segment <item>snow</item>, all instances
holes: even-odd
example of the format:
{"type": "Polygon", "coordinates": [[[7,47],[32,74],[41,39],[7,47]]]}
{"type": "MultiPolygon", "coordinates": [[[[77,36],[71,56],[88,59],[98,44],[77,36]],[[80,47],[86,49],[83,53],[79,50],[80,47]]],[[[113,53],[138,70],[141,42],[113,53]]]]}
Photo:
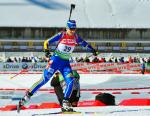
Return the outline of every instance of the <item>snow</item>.
{"type": "MultiPolygon", "coordinates": [[[[76,116],[76,115],[85,116],[83,115],[88,116],[94,116],[92,115],[97,116],[128,116],[126,115],[131,116],[149,116],[150,114],[150,107],[145,106],[139,107],[141,106],[131,106],[133,107],[129,106],[128,107],[126,106],[108,106],[104,107],[78,107],[74,109],[77,111],[79,111],[83,113],[81,114],[73,114],[76,116]]],[[[60,109],[58,108],[54,108],[56,109],[42,109],[38,110],[34,109],[30,110],[22,110],[19,114],[15,111],[10,111],[0,112],[1,116],[10,116],[10,112],[11,114],[11,116],[54,116],[57,114],[51,114],[49,113],[60,112],[60,109]]],[[[62,114],[58,114],[56,115],[62,116],[62,114]]],[[[64,116],[68,115],[66,114],[64,114],[64,116]]],[[[71,115],[73,115],[72,113],[71,115]]]]}
{"type": "MultiPolygon", "coordinates": [[[[138,87],[149,86],[149,83],[146,82],[150,80],[150,78],[149,74],[142,75],[142,74],[108,74],[80,74],[81,78],[80,79],[81,87],[84,86],[86,87],[87,85],[90,86],[94,89],[99,88],[113,88],[126,87],[128,84],[128,87],[138,87]],[[134,83],[139,83],[135,85],[134,84],[134,83]],[[100,86],[95,86],[95,85],[99,85],[100,86]]],[[[0,84],[0,88],[19,88],[17,87],[24,88],[29,88],[31,85],[42,77],[42,74],[22,74],[17,76],[12,79],[9,78],[13,76],[16,74],[0,74],[0,78],[1,80],[0,84]],[[6,84],[1,84],[1,83],[5,83],[6,84]],[[22,83],[23,82],[25,83],[22,83]]],[[[44,88],[50,88],[49,83],[47,83],[47,84],[42,87],[44,88]]]]}
{"type": "MultiPolygon", "coordinates": [[[[149,98],[149,94],[146,93],[149,92],[149,88],[145,87],[149,87],[149,83],[150,79],[149,75],[133,74],[81,74],[80,82],[81,84],[81,89],[105,89],[101,91],[104,92],[111,93],[117,91],[123,93],[121,94],[117,94],[115,95],[116,105],[120,103],[122,100],[132,98],[149,98]],[[111,89],[132,88],[144,88],[146,89],[126,90],[104,90],[107,89],[111,89]],[[140,92],[140,94],[135,95],[130,93],[133,92],[140,92]]],[[[83,112],[82,113],[77,115],[84,115],[111,116],[136,116],[134,115],[141,116],[149,116],[150,114],[150,107],[148,106],[106,106],[102,107],[78,107],[74,109],[77,111],[83,112]]],[[[11,80],[10,81],[10,76],[14,75],[12,74],[0,74],[0,88],[28,88],[36,81],[41,77],[41,74],[28,74],[20,75],[11,80]]],[[[23,110],[18,114],[14,111],[0,111],[0,116],[10,116],[10,112],[12,116],[36,116],[41,115],[48,116],[48,113],[60,112],[60,108],[54,108],[52,109],[41,109],[23,110]]],[[[25,105],[28,106],[31,104],[38,104],[40,103],[53,101],[57,102],[57,100],[55,94],[51,94],[45,91],[38,91],[32,98],[30,102],[25,105]]],[[[4,95],[5,96],[12,96],[12,98],[18,98],[23,96],[25,91],[9,91],[1,90],[0,92],[0,96],[4,95]]],[[[90,92],[91,91],[81,91],[81,97],[80,101],[85,100],[91,100],[95,99],[95,95],[90,92]]],[[[17,104],[18,102],[17,100],[5,99],[1,99],[0,102],[0,107],[5,106],[9,104],[17,104]]],[[[41,88],[51,88],[48,81],[48,83],[44,86],[41,88]]]]}
{"type": "Polygon", "coordinates": [[[149,23],[150,17],[149,13],[150,9],[150,1],[148,0],[94,0],[94,2],[91,0],[73,0],[68,2],[68,0],[14,0],[0,0],[0,20],[1,18],[0,25],[2,27],[7,27],[11,26],[22,27],[65,27],[66,22],[69,16],[70,4],[75,2],[76,6],[76,7],[72,14],[72,19],[78,20],[77,21],[78,27],[83,28],[150,28],[150,21],[149,23]]]}
{"type": "MultiPolygon", "coordinates": [[[[80,79],[81,87],[91,86],[91,89],[102,88],[112,88],[129,87],[142,87],[149,86],[149,83],[147,83],[150,79],[150,78],[149,74],[142,75],[142,74],[108,74],[80,74],[81,78],[80,79]],[[139,83],[135,85],[134,84],[134,83],[139,83]],[[95,86],[95,85],[99,85],[100,86],[95,86]]],[[[29,88],[31,85],[42,77],[42,74],[22,74],[17,76],[12,79],[9,78],[16,74],[0,74],[1,83],[6,83],[4,84],[0,84],[0,88],[19,88],[17,87],[24,88],[29,88]],[[23,82],[25,83],[22,83],[23,82]]],[[[44,88],[50,88],[49,83],[47,83],[47,84],[42,87],[44,88]]]]}

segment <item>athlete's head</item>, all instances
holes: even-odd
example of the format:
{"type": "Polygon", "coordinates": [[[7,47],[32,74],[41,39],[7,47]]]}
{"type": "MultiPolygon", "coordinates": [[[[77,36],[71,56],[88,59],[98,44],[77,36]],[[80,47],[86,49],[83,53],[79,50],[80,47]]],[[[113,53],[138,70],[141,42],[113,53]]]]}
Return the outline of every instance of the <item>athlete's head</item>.
{"type": "Polygon", "coordinates": [[[67,23],[66,28],[68,36],[69,35],[74,35],[76,28],[76,21],[74,20],[68,20],[67,23]]]}
{"type": "Polygon", "coordinates": [[[73,30],[74,29],[75,31],[76,27],[76,21],[74,20],[68,20],[67,23],[66,28],[68,29],[72,29],[73,30]]]}

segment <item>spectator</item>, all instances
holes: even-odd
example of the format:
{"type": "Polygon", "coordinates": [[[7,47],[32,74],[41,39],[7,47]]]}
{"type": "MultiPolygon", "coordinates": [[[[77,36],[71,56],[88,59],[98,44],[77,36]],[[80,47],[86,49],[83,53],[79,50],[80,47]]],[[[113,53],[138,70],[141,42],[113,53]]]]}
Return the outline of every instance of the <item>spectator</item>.
{"type": "Polygon", "coordinates": [[[99,60],[96,56],[92,61],[93,62],[99,62],[99,60]]]}
{"type": "Polygon", "coordinates": [[[13,61],[9,56],[8,59],[7,58],[6,62],[13,62],[13,61]]]}
{"type": "Polygon", "coordinates": [[[14,58],[14,62],[18,62],[17,58],[15,56],[14,58]]]}
{"type": "Polygon", "coordinates": [[[86,56],[84,61],[86,62],[90,62],[90,59],[86,56]]]}
{"type": "Polygon", "coordinates": [[[122,63],[124,63],[124,57],[122,57],[118,60],[122,63]]]}
{"type": "Polygon", "coordinates": [[[81,58],[76,61],[78,62],[84,62],[84,60],[82,56],[81,58]]]}
{"type": "Polygon", "coordinates": [[[118,60],[116,56],[115,59],[115,63],[118,63],[118,60]]]}

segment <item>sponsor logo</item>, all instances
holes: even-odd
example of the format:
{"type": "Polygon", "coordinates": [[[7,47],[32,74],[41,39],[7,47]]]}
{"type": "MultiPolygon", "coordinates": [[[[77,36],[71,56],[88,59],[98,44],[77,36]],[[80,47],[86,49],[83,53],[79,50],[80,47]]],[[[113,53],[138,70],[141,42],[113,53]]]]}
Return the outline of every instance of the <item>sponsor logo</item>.
{"type": "Polygon", "coordinates": [[[23,65],[22,63],[22,69],[27,69],[28,68],[28,64],[24,63],[23,65]]]}
{"type": "Polygon", "coordinates": [[[18,69],[19,67],[19,65],[11,64],[4,64],[3,67],[5,69],[18,69]]]}

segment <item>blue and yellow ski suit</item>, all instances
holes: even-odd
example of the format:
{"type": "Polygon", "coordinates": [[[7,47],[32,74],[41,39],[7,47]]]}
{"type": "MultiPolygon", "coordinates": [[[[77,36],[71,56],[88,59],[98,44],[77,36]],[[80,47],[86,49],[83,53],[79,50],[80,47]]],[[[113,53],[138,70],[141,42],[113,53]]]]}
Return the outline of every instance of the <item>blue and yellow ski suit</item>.
{"type": "Polygon", "coordinates": [[[63,76],[67,86],[66,87],[64,94],[64,99],[69,99],[72,92],[74,79],[73,76],[71,67],[69,61],[70,56],[71,58],[71,53],[72,53],[74,49],[77,44],[87,48],[88,50],[92,52],[94,50],[87,42],[82,39],[75,33],[75,34],[71,36],[69,35],[64,31],[63,31],[44,41],[44,49],[48,49],[48,46],[50,46],[50,44],[57,41],[58,43],[56,48],[52,57],[50,57],[50,64],[48,68],[44,69],[43,76],[40,80],[33,85],[29,91],[32,95],[33,94],[41,87],[48,82],[57,70],[59,70],[63,76]]]}

